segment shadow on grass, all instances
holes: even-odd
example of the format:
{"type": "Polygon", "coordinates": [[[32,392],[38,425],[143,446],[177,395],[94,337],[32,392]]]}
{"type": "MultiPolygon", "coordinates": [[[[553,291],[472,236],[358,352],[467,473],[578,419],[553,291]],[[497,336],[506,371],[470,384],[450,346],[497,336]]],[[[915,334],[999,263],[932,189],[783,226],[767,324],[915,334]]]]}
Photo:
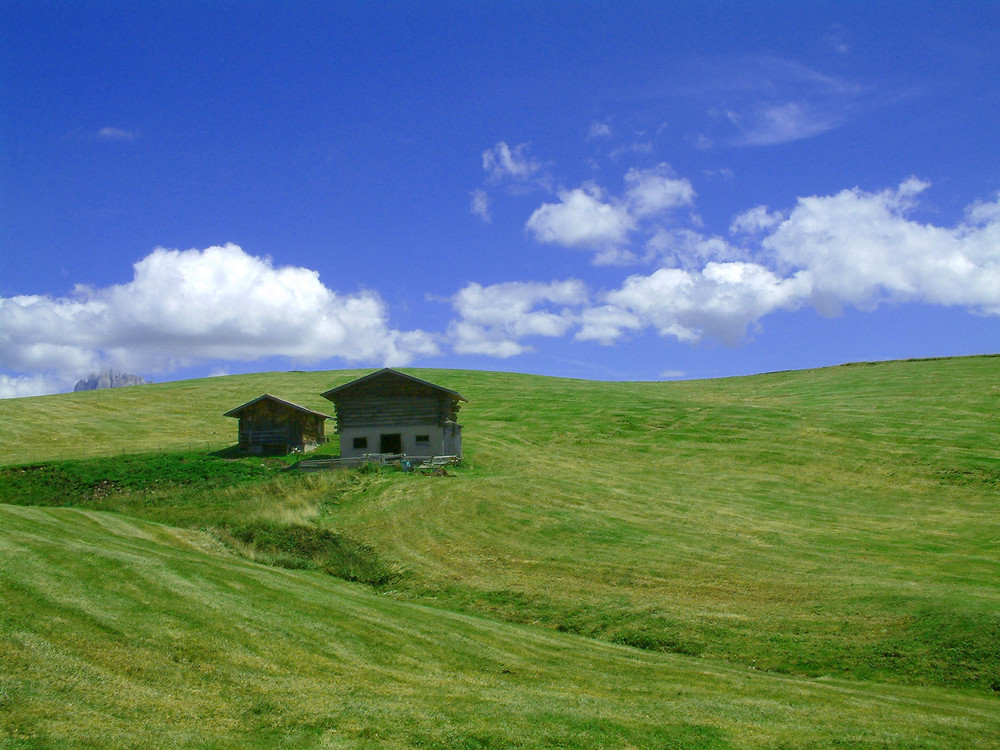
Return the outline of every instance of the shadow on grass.
{"type": "Polygon", "coordinates": [[[247,454],[241,452],[237,443],[225,448],[209,453],[210,456],[217,458],[232,460],[247,457],[247,454]]]}

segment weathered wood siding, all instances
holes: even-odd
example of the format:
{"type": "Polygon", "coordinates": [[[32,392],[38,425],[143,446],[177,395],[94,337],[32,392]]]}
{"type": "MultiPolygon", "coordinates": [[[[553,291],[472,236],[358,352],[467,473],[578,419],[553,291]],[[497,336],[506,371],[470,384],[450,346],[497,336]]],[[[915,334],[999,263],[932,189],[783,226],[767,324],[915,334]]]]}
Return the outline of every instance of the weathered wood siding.
{"type": "Polygon", "coordinates": [[[373,396],[362,396],[354,393],[336,400],[336,424],[338,431],[353,428],[390,426],[443,425],[445,421],[454,421],[457,410],[450,398],[443,398],[439,396],[373,396]]]}
{"type": "Polygon", "coordinates": [[[246,408],[239,417],[239,437],[240,447],[244,449],[255,444],[297,446],[324,442],[324,421],[321,417],[296,410],[274,401],[264,400],[246,408]]]}

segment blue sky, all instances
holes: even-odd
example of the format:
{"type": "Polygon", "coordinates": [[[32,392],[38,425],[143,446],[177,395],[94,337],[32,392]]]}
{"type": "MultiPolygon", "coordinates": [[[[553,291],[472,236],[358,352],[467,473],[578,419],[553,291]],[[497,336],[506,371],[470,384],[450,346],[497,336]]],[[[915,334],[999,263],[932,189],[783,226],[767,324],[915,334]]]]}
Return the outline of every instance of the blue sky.
{"type": "Polygon", "coordinates": [[[69,2],[0,0],[0,397],[60,392],[98,368],[115,367],[160,380],[249,371],[406,365],[518,371],[595,379],[700,378],[822,366],[851,361],[1000,352],[1000,3],[450,2],[69,2]]]}

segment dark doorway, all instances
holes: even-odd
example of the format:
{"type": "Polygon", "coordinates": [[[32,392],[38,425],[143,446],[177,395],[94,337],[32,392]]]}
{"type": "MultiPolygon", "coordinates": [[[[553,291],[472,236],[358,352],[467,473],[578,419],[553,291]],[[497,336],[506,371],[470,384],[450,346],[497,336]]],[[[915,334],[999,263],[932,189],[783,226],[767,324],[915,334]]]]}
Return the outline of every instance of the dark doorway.
{"type": "Polygon", "coordinates": [[[402,445],[401,434],[395,434],[382,434],[380,437],[380,452],[384,454],[402,454],[402,445]]]}

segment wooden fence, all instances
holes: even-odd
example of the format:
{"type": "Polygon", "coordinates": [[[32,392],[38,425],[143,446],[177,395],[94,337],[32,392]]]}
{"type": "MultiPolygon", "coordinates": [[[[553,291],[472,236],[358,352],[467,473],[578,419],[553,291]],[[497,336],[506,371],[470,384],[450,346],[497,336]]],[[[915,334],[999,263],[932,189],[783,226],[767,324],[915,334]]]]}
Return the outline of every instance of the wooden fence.
{"type": "Polygon", "coordinates": [[[373,453],[358,457],[307,459],[298,462],[297,466],[300,471],[317,471],[359,467],[365,464],[372,464],[380,466],[398,466],[404,470],[424,470],[441,468],[458,464],[461,460],[456,456],[411,456],[404,454],[391,454],[373,453]]]}

